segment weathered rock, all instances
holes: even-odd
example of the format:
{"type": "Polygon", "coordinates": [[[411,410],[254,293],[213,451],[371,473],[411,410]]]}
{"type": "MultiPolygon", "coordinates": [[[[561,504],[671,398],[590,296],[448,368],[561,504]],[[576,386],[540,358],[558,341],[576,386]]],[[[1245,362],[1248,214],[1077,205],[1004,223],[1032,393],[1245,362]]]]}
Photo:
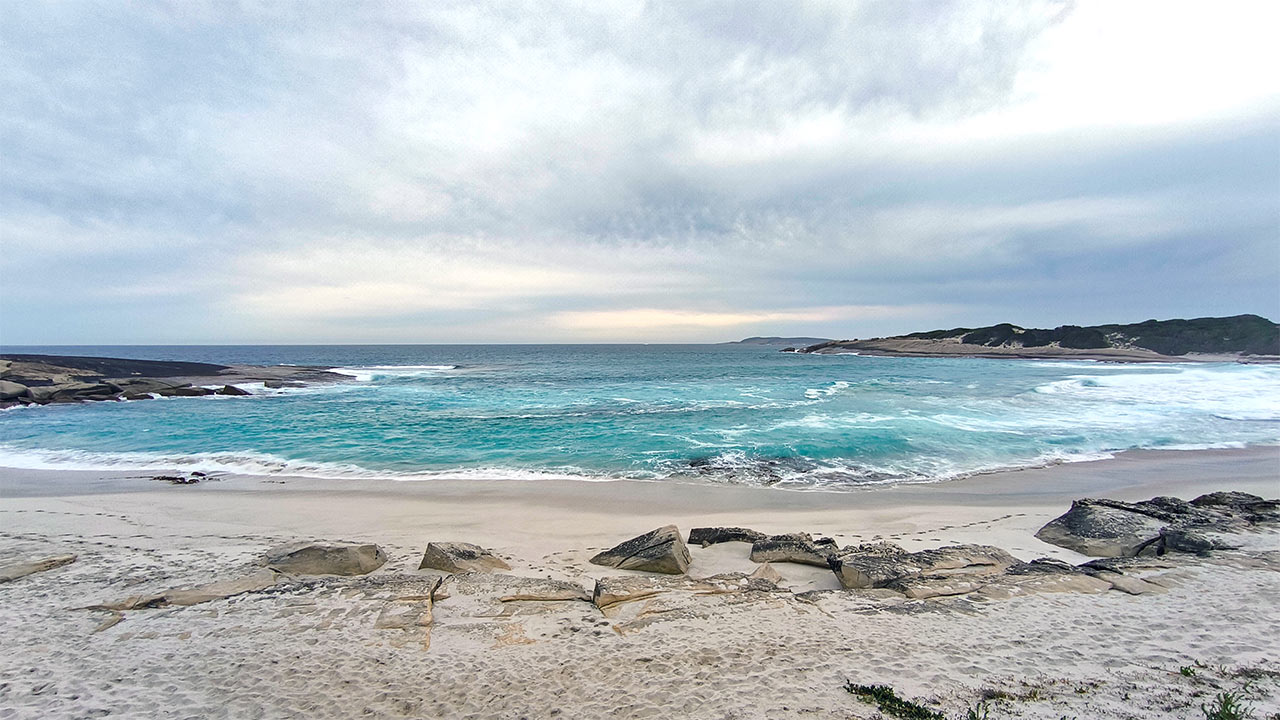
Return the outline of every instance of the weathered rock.
{"type": "Polygon", "coordinates": [[[788,562],[812,565],[819,567],[829,567],[828,559],[835,550],[834,543],[821,545],[816,544],[807,533],[794,533],[767,537],[753,543],[750,558],[754,562],[788,562]]]}
{"type": "Polygon", "coordinates": [[[739,542],[754,543],[769,537],[765,534],[751,529],[737,527],[706,527],[692,529],[689,534],[688,541],[689,545],[699,545],[706,547],[715,544],[727,542],[739,542]]]}
{"type": "Polygon", "coordinates": [[[246,576],[213,582],[190,588],[177,588],[149,594],[128,596],[120,600],[94,605],[91,609],[114,611],[122,611],[171,606],[189,606],[267,589],[277,584],[279,577],[274,570],[266,568],[246,576]]]}
{"type": "Polygon", "coordinates": [[[920,599],[967,594],[985,586],[990,582],[990,578],[979,576],[911,575],[894,581],[885,587],[901,592],[909,598],[920,599]]]}
{"type": "Polygon", "coordinates": [[[547,578],[525,577],[515,575],[483,572],[485,573],[458,573],[440,577],[443,583],[434,597],[447,596],[450,613],[458,616],[481,617],[509,617],[517,615],[534,615],[561,612],[565,603],[591,602],[591,594],[583,587],[575,583],[547,578]]]}
{"type": "Polygon", "coordinates": [[[264,381],[264,387],[274,389],[306,387],[305,383],[297,381],[282,380],[276,379],[269,379],[264,381]]]}
{"type": "MultiPolygon", "coordinates": [[[[928,576],[945,577],[960,575],[988,575],[1002,572],[1018,563],[1017,559],[998,547],[979,545],[957,545],[909,553],[888,542],[874,545],[863,545],[841,554],[832,556],[829,563],[843,587],[853,589],[861,588],[892,587],[901,580],[915,576],[928,576]]],[[[949,591],[938,594],[954,594],[949,591]]]]}
{"type": "Polygon", "coordinates": [[[910,554],[904,549],[891,543],[884,542],[856,546],[829,558],[828,564],[845,588],[856,589],[883,587],[898,578],[915,571],[914,565],[905,565],[904,559],[910,554]]]}
{"type": "Polygon", "coordinates": [[[1162,554],[1166,552],[1178,552],[1204,555],[1215,549],[1233,549],[1233,546],[1216,541],[1197,531],[1181,528],[1166,527],[1161,530],[1159,543],[1160,547],[1158,554],[1162,554]]]}
{"type": "Polygon", "coordinates": [[[269,550],[264,560],[265,565],[280,572],[303,575],[359,575],[366,574],[382,566],[388,560],[385,552],[376,544],[349,544],[293,543],[269,550]]]}
{"type": "Polygon", "coordinates": [[[1110,583],[1112,589],[1132,595],[1152,594],[1165,592],[1165,588],[1140,578],[1113,572],[1103,571],[1093,575],[1099,580],[1110,583]]]}
{"type": "Polygon", "coordinates": [[[783,576],[769,563],[767,562],[762,564],[747,577],[752,579],[763,580],[776,586],[784,581],[783,576]]]}
{"type": "Polygon", "coordinates": [[[163,593],[164,604],[188,606],[226,598],[250,592],[257,592],[274,586],[278,580],[277,573],[270,568],[260,570],[248,576],[218,581],[191,588],[170,590],[163,593]]]}
{"type": "Polygon", "coordinates": [[[682,574],[687,571],[691,558],[676,526],[668,525],[624,542],[591,558],[590,563],[603,566],[670,574],[682,574]]]}
{"type": "Polygon", "coordinates": [[[148,392],[136,392],[131,391],[123,393],[122,398],[126,400],[145,400],[154,399],[155,396],[148,392]]]}
{"type": "Polygon", "coordinates": [[[489,572],[495,570],[511,570],[509,565],[486,549],[474,544],[458,542],[433,542],[428,544],[418,569],[433,569],[451,573],[466,572],[489,572]]]}
{"type": "Polygon", "coordinates": [[[5,380],[0,380],[0,400],[10,400],[26,396],[28,392],[28,387],[21,384],[5,380]]]}
{"type": "Polygon", "coordinates": [[[433,611],[436,592],[442,584],[442,578],[437,578],[433,584],[421,595],[398,598],[386,604],[375,621],[374,629],[395,629],[408,630],[431,626],[434,620],[433,611]]]}
{"type": "Polygon", "coordinates": [[[1158,539],[1162,528],[1168,525],[1167,521],[1142,513],[1087,499],[1073,502],[1071,509],[1063,515],[1049,522],[1036,533],[1036,537],[1043,541],[1087,555],[1106,557],[1134,556],[1143,547],[1158,539]]]}
{"type": "Polygon", "coordinates": [[[647,598],[669,591],[688,588],[692,582],[685,578],[664,578],[633,576],[609,576],[597,580],[592,595],[592,602],[598,607],[602,609],[615,604],[647,598]]]}
{"type": "Polygon", "coordinates": [[[73,554],[67,554],[43,558],[38,560],[11,564],[0,567],[0,583],[12,581],[25,576],[57,568],[74,562],[78,557],[73,554]]]}
{"type": "Polygon", "coordinates": [[[220,389],[216,390],[215,394],[227,396],[247,396],[253,394],[249,392],[233,385],[225,385],[220,389]]]}

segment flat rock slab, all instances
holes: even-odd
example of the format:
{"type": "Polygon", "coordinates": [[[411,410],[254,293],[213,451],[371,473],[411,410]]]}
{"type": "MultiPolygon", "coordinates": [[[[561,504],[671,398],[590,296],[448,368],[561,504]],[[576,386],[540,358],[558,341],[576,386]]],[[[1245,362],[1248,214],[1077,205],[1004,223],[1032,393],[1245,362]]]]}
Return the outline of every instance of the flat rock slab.
{"type": "Polygon", "coordinates": [[[37,560],[0,566],[0,583],[9,582],[25,576],[49,570],[75,562],[77,556],[73,554],[68,554],[49,557],[37,560]]]}
{"type": "MultiPolygon", "coordinates": [[[[1018,563],[1017,559],[1002,549],[983,545],[956,545],[910,553],[894,545],[883,543],[872,546],[861,546],[831,557],[830,565],[843,587],[851,589],[893,587],[900,589],[910,586],[901,581],[914,576],[947,577],[961,575],[988,575],[1002,572],[1018,563]]],[[[958,594],[951,592],[939,594],[958,594]]]]}
{"type": "Polygon", "coordinates": [[[251,592],[255,592],[267,589],[277,584],[279,580],[278,573],[271,569],[265,568],[246,576],[213,582],[190,588],[177,588],[151,594],[130,596],[117,601],[109,602],[94,606],[93,609],[118,611],[175,606],[190,606],[227,598],[251,592]]]}
{"type": "Polygon", "coordinates": [[[487,549],[474,544],[458,542],[433,542],[428,544],[418,569],[433,569],[450,573],[473,572],[490,572],[496,570],[511,570],[510,566],[487,549]]]}
{"type": "Polygon", "coordinates": [[[294,543],[273,548],[266,555],[262,564],[280,572],[299,575],[339,575],[346,576],[366,574],[382,566],[388,560],[385,552],[376,544],[318,543],[294,543]]]}
{"type": "Polygon", "coordinates": [[[624,542],[591,558],[593,564],[616,568],[678,575],[686,572],[691,561],[690,555],[677,527],[673,525],[668,525],[624,542]]]}
{"type": "Polygon", "coordinates": [[[262,569],[248,576],[218,581],[191,588],[166,591],[163,596],[166,603],[172,605],[188,606],[226,598],[246,593],[264,590],[274,586],[278,581],[278,575],[273,569],[262,569]]]}
{"type": "Polygon", "coordinates": [[[441,612],[464,617],[508,617],[514,615],[533,615],[556,611],[564,603],[591,602],[591,595],[583,586],[568,581],[483,572],[479,573],[460,573],[446,577],[435,596],[440,603],[441,612]]]}

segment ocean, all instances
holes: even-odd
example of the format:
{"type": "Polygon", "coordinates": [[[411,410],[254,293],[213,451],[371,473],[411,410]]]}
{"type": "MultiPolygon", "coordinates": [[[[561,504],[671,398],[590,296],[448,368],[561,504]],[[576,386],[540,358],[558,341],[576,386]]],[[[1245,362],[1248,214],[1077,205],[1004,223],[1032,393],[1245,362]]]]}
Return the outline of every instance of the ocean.
{"type": "Polygon", "coordinates": [[[776,349],[730,345],[344,345],[336,346],[177,346],[5,347],[4,351],[231,363],[337,366],[349,382],[276,390],[248,384],[252,397],[215,396],[14,408],[0,412],[0,466],[35,468],[120,469],[178,469],[338,478],[520,478],[628,479],[762,485],[799,489],[841,489],[876,483],[933,481],[992,471],[1102,458],[1127,449],[1188,449],[1280,444],[1280,366],[1237,364],[1115,364],[1081,361],[904,358],[780,353],[776,349]]]}

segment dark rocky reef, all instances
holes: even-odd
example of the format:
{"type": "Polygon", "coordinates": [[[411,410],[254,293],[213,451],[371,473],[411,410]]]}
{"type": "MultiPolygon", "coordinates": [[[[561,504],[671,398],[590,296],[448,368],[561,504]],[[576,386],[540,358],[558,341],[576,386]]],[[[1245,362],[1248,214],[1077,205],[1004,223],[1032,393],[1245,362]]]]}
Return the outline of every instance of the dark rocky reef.
{"type": "Polygon", "coordinates": [[[0,354],[0,407],[113,400],[143,400],[155,397],[191,397],[209,395],[243,396],[251,393],[231,383],[262,382],[268,387],[302,386],[305,382],[339,382],[350,378],[316,367],[295,367],[229,366],[205,363],[69,356],[18,354],[0,354]]]}

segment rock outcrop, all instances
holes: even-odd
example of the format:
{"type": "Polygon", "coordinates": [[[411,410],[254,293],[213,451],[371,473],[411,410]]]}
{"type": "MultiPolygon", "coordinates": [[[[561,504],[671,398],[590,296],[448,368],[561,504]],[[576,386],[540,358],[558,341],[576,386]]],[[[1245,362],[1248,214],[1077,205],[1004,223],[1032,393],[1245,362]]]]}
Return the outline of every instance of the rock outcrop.
{"type": "Polygon", "coordinates": [[[1203,495],[1189,502],[1173,497],[1157,497],[1147,501],[1133,503],[1104,499],[1085,499],[1074,502],[1068,512],[1045,525],[1035,536],[1043,541],[1096,557],[1131,557],[1144,554],[1161,555],[1167,552],[1201,553],[1230,548],[1231,544],[1215,538],[1214,534],[1241,532],[1255,526],[1280,523],[1280,502],[1244,493],[1232,492],[1203,495]]]}
{"type": "Polygon", "coordinates": [[[269,387],[302,387],[303,381],[342,382],[351,378],[318,367],[272,366],[226,366],[201,363],[42,355],[0,354],[0,407],[93,401],[150,399],[155,396],[194,397],[214,394],[238,396],[252,394],[233,384],[237,382],[263,382],[269,387]]]}
{"type": "Polygon", "coordinates": [[[434,569],[449,573],[470,572],[490,572],[496,570],[511,570],[510,566],[487,549],[474,544],[458,542],[433,542],[428,544],[418,569],[434,569]]]}
{"type": "Polygon", "coordinates": [[[754,562],[787,562],[805,564],[821,567],[829,567],[828,559],[837,551],[834,541],[827,539],[814,540],[808,533],[793,533],[762,538],[753,543],[750,558],[754,562]]]}
{"type": "Polygon", "coordinates": [[[341,575],[345,576],[366,574],[382,566],[388,560],[385,552],[376,544],[352,544],[295,543],[274,548],[267,553],[263,563],[268,567],[279,572],[300,575],[341,575]]]}
{"type": "MultiPolygon", "coordinates": [[[[871,588],[888,587],[901,590],[911,596],[910,588],[919,586],[921,578],[937,579],[946,578],[958,587],[967,583],[974,589],[982,584],[981,578],[971,577],[1000,573],[1019,562],[1003,549],[982,545],[956,545],[910,553],[888,542],[871,545],[861,545],[831,557],[829,564],[844,588],[871,588]],[[956,580],[959,576],[971,576],[956,580]]],[[[957,594],[957,592],[935,592],[934,594],[957,594]]]]}
{"type": "Polygon", "coordinates": [[[631,539],[596,555],[589,560],[593,564],[622,569],[637,570],[668,574],[684,574],[687,570],[691,559],[688,549],[675,525],[668,525],[631,539]]]}

